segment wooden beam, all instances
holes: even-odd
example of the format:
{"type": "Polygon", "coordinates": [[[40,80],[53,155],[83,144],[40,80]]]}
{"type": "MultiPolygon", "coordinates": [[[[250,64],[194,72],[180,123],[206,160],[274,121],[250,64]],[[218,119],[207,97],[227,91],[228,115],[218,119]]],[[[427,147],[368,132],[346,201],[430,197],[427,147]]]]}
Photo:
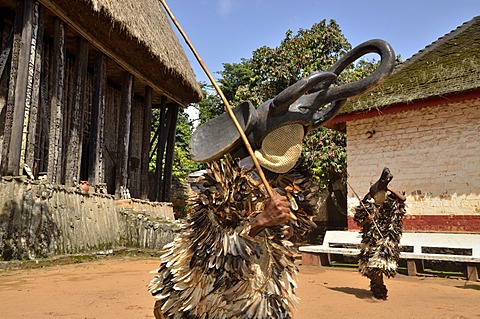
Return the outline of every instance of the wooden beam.
{"type": "Polygon", "coordinates": [[[12,47],[13,32],[13,28],[12,28],[5,42],[4,41],[5,45],[3,48],[1,53],[0,54],[0,78],[2,78],[9,58],[11,53],[12,47]]]}
{"type": "Polygon", "coordinates": [[[163,177],[163,158],[165,149],[166,137],[166,128],[167,130],[166,115],[167,111],[166,107],[167,97],[162,97],[160,109],[160,114],[158,132],[158,138],[156,148],[156,154],[157,154],[155,171],[154,180],[151,199],[156,201],[160,200],[161,195],[163,187],[162,188],[163,182],[162,183],[163,177]]]}
{"type": "Polygon", "coordinates": [[[65,27],[63,22],[59,19],[55,17],[54,28],[54,35],[53,58],[52,64],[53,74],[51,92],[52,92],[50,104],[51,113],[50,114],[50,129],[49,136],[48,159],[48,163],[47,180],[53,183],[61,183],[62,163],[62,136],[64,105],[65,62],[65,27]]]}
{"type": "Polygon", "coordinates": [[[32,169],[35,177],[37,171],[36,167],[37,163],[35,161],[35,153],[38,152],[38,148],[37,123],[39,119],[40,93],[41,80],[40,82],[42,64],[43,46],[44,24],[44,16],[45,10],[44,6],[38,4],[38,2],[35,2],[35,15],[38,16],[38,26],[34,35],[35,35],[36,47],[34,61],[31,101],[30,114],[30,120],[28,128],[28,140],[25,158],[25,164],[32,169]]]}
{"type": "Polygon", "coordinates": [[[69,134],[68,147],[66,151],[66,171],[65,184],[68,186],[76,186],[80,179],[80,167],[82,155],[83,143],[83,134],[84,120],[87,79],[88,55],[88,42],[82,38],[78,38],[75,66],[75,72],[73,90],[73,106],[71,123],[69,129],[69,134]]]}
{"type": "Polygon", "coordinates": [[[97,52],[95,69],[94,72],[93,95],[91,118],[89,150],[90,155],[89,160],[88,179],[91,185],[97,185],[105,182],[103,163],[104,139],[104,129],[105,117],[106,97],[107,77],[106,73],[107,65],[107,56],[100,52],[97,52]]]}
{"type": "Polygon", "coordinates": [[[131,116],[133,92],[133,83],[134,79],[133,75],[129,73],[125,73],[124,77],[124,81],[122,89],[122,95],[120,109],[120,118],[118,134],[118,156],[116,160],[117,165],[116,167],[115,192],[116,198],[122,198],[122,189],[127,190],[128,188],[128,165],[130,134],[131,116]]]}
{"type": "Polygon", "coordinates": [[[8,86],[7,99],[5,110],[5,119],[3,139],[0,173],[3,175],[8,174],[8,160],[10,145],[10,141],[12,133],[13,118],[15,99],[15,89],[17,80],[19,56],[23,22],[23,0],[18,0],[16,8],[16,15],[13,28],[13,34],[12,55],[10,65],[10,74],[8,86]]]}
{"type": "Polygon", "coordinates": [[[174,154],[174,150],[176,134],[176,127],[178,116],[178,109],[179,105],[169,104],[169,116],[167,120],[169,125],[167,138],[167,142],[165,154],[165,165],[164,170],[163,189],[161,199],[161,201],[166,202],[170,202],[170,197],[172,181],[172,174],[174,154]]]}
{"type": "Polygon", "coordinates": [[[37,133],[39,137],[39,148],[35,155],[37,163],[34,167],[34,171],[43,174],[48,171],[48,151],[49,129],[49,113],[50,109],[49,98],[49,84],[47,80],[50,77],[46,74],[50,68],[50,47],[45,46],[43,51],[42,62],[43,73],[41,71],[40,82],[39,123],[37,133]]]}
{"type": "Polygon", "coordinates": [[[141,177],[140,192],[140,199],[148,199],[148,192],[149,180],[148,176],[149,166],[150,142],[151,129],[152,125],[152,88],[147,86],[145,89],[145,95],[143,111],[143,129],[142,144],[141,165],[141,169],[140,173],[141,177]]]}
{"type": "Polygon", "coordinates": [[[9,146],[8,155],[7,174],[21,175],[21,155],[23,147],[24,128],[28,123],[28,119],[25,115],[29,113],[30,105],[27,105],[27,92],[30,86],[29,94],[31,91],[31,86],[28,85],[28,81],[32,79],[29,65],[32,41],[33,7],[33,1],[29,0],[23,0],[23,20],[21,36],[21,43],[19,47],[18,56],[17,76],[15,86],[14,100],[13,119],[9,146]]]}

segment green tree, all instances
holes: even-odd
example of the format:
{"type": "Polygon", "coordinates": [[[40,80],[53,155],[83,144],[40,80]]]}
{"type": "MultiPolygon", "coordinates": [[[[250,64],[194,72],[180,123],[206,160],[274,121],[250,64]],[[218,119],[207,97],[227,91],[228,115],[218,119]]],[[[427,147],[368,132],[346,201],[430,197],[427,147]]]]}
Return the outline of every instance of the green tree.
{"type": "MultiPolygon", "coordinates": [[[[202,167],[201,163],[198,163],[192,160],[189,151],[189,143],[193,129],[193,123],[183,108],[180,108],[178,114],[176,130],[172,175],[179,179],[182,183],[188,175],[202,167]]],[[[153,138],[158,128],[160,117],[160,109],[154,109],[152,113],[152,138],[153,138]]],[[[149,170],[151,173],[155,172],[157,155],[155,151],[151,155],[151,159],[149,165],[149,170]]],[[[158,137],[152,146],[152,150],[156,150],[156,143],[158,143],[158,137]]],[[[167,158],[164,153],[163,159],[167,158]]]]}
{"type": "Polygon", "coordinates": [[[273,97],[281,91],[314,71],[324,71],[338,60],[341,55],[350,50],[351,46],[341,31],[337,23],[333,19],[328,23],[324,20],[315,24],[309,30],[300,29],[295,35],[291,30],[287,31],[285,37],[277,48],[271,48],[264,46],[255,50],[252,57],[248,62],[253,72],[248,84],[240,86],[235,97],[237,101],[251,100],[254,104],[259,105],[268,99],[273,97]]]}
{"type": "Polygon", "coordinates": [[[318,181],[321,188],[326,188],[332,181],[341,180],[346,181],[346,137],[344,133],[326,128],[320,128],[315,132],[309,134],[305,139],[303,147],[303,154],[306,164],[310,166],[317,181],[318,181]]]}
{"type": "MultiPolygon", "coordinates": [[[[222,76],[219,82],[223,91],[227,92],[226,96],[233,105],[249,100],[257,106],[276,95],[282,90],[315,71],[324,71],[332,65],[344,54],[352,48],[336,22],[324,20],[315,24],[308,30],[300,29],[295,35],[291,30],[287,31],[285,37],[277,48],[271,48],[264,46],[256,49],[250,59],[242,59],[241,63],[235,64],[224,64],[224,70],[218,73],[222,76]]],[[[311,166],[320,185],[325,186],[334,179],[341,178],[346,172],[345,138],[341,132],[337,132],[326,129],[320,129],[307,135],[304,147],[305,160],[311,166]]],[[[373,63],[363,61],[359,70],[352,67],[353,75],[342,75],[341,81],[354,81],[373,68],[373,63]]]]}
{"type": "Polygon", "coordinates": [[[212,85],[209,85],[204,82],[199,82],[202,90],[203,98],[196,106],[199,111],[199,125],[200,125],[211,119],[212,119],[225,112],[224,106],[219,96],[214,90],[212,85]]]}
{"type": "Polygon", "coordinates": [[[177,122],[175,143],[174,156],[173,167],[172,172],[173,176],[177,177],[182,182],[187,178],[189,174],[201,168],[201,164],[192,160],[190,155],[189,148],[189,143],[192,135],[193,125],[191,120],[188,115],[185,111],[185,109],[180,109],[179,112],[177,122]]]}
{"type": "Polygon", "coordinates": [[[237,104],[234,102],[243,102],[244,100],[239,101],[235,99],[237,91],[240,87],[249,85],[251,81],[255,75],[254,67],[251,65],[251,61],[248,59],[242,58],[240,63],[224,63],[222,71],[217,72],[221,77],[218,81],[223,93],[229,102],[233,104],[234,107],[237,104]]]}

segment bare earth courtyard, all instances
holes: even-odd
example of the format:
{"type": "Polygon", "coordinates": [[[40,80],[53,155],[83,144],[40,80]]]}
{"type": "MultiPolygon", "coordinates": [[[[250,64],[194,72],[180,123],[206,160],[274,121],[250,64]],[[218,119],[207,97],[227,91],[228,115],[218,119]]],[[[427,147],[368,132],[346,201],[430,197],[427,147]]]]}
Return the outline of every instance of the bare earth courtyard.
{"type": "MultiPolygon", "coordinates": [[[[159,262],[156,258],[142,259],[125,257],[97,261],[27,270],[0,271],[0,296],[1,304],[0,317],[6,319],[31,318],[114,319],[153,318],[152,309],[154,301],[147,291],[146,286],[159,262]]],[[[386,302],[373,299],[369,291],[367,278],[360,276],[355,269],[325,268],[299,265],[298,294],[301,300],[298,308],[294,313],[294,319],[339,318],[403,318],[480,318],[480,282],[467,282],[466,280],[429,277],[410,277],[400,274],[394,278],[385,280],[390,295],[386,302]]]]}

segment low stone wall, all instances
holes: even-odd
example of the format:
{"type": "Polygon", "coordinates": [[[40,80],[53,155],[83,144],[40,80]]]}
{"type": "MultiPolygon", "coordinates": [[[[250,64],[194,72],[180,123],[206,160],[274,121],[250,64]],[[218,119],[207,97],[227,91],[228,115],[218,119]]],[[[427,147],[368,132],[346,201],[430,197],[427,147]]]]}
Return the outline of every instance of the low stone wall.
{"type": "Polygon", "coordinates": [[[85,192],[75,188],[49,184],[42,181],[30,181],[22,177],[2,177],[0,184],[0,260],[31,259],[43,258],[62,255],[97,252],[104,253],[119,248],[139,248],[160,249],[166,244],[172,241],[179,228],[175,220],[171,203],[154,203],[132,199],[119,201],[108,195],[85,192]]]}

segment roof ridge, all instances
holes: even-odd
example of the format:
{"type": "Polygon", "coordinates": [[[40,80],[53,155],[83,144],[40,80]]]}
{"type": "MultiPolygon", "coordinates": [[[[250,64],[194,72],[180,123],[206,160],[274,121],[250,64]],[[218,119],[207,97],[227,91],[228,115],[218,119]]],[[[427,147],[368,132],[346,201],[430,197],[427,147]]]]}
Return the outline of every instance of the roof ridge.
{"type": "Polygon", "coordinates": [[[461,33],[472,25],[476,23],[480,23],[480,16],[475,16],[470,20],[463,23],[454,29],[440,37],[438,39],[427,45],[402,63],[397,67],[395,71],[402,69],[407,66],[414,62],[423,56],[434,50],[447,41],[455,37],[461,33]]]}

